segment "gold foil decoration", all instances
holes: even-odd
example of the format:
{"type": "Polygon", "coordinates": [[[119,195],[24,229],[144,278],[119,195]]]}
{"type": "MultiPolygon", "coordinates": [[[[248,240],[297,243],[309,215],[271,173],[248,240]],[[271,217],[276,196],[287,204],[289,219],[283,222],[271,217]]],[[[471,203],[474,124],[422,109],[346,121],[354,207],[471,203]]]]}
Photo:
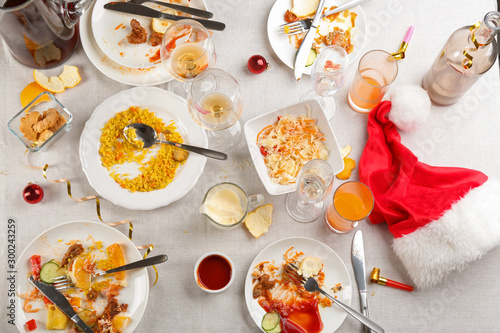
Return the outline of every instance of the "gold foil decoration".
{"type": "MultiPolygon", "coordinates": [[[[66,182],[67,186],[67,192],[69,197],[73,200],[77,202],[82,202],[91,200],[96,199],[96,209],[97,215],[100,221],[107,225],[111,227],[115,227],[124,224],[129,223],[129,230],[128,237],[132,242],[133,232],[133,223],[128,220],[123,220],[116,222],[112,222],[108,223],[104,222],[101,216],[100,207],[100,201],[98,197],[94,195],[87,196],[79,199],[73,198],[71,188],[71,184],[69,180],[62,178],[54,180],[47,179],[47,170],[49,167],[48,163],[43,167],[32,166],[29,162],[28,158],[29,150],[26,150],[25,155],[25,162],[30,168],[43,170],[43,177],[48,181],[52,183],[62,183],[66,182]]],[[[142,259],[146,259],[150,252],[153,250],[154,246],[153,244],[137,246],[136,247],[138,250],[147,249],[142,259]]],[[[159,276],[157,268],[153,264],[152,266],[156,274],[155,281],[152,286],[156,284],[159,276]]]]}
{"type": "Polygon", "coordinates": [[[474,32],[474,30],[478,28],[481,24],[481,22],[477,22],[477,23],[473,25],[469,28],[471,32],[471,40],[476,48],[468,48],[468,47],[464,49],[463,54],[466,58],[462,61],[462,65],[465,69],[469,69],[472,67],[473,63],[473,56],[468,53],[471,51],[477,51],[480,46],[484,46],[477,42],[474,32]]]}

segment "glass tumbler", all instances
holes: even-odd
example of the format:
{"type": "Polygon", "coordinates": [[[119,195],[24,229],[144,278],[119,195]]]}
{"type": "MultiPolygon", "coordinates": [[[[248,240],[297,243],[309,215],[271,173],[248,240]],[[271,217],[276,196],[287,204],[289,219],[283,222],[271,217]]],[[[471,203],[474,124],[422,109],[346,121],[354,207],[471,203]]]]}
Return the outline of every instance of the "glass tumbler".
{"type": "Polygon", "coordinates": [[[350,181],[344,183],[338,187],[333,196],[333,200],[325,212],[325,223],[329,230],[333,232],[342,234],[347,233],[356,228],[360,221],[369,216],[374,206],[374,198],[370,189],[363,183],[355,181],[350,181]]]}
{"type": "Polygon", "coordinates": [[[397,77],[398,71],[397,61],[392,55],[385,51],[381,50],[373,50],[368,52],[360,59],[357,70],[355,74],[354,79],[348,94],[348,102],[351,108],[356,111],[362,113],[367,113],[377,105],[381,101],[391,85],[397,77]]]}

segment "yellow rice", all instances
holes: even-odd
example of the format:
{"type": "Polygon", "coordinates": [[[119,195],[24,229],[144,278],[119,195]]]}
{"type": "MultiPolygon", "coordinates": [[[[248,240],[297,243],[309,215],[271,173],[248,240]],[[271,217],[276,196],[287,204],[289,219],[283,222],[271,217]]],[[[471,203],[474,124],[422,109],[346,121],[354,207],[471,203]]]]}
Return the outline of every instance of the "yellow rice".
{"type": "Polygon", "coordinates": [[[172,155],[174,150],[179,149],[166,144],[162,144],[155,157],[146,158],[146,154],[154,147],[143,149],[136,147],[126,140],[123,133],[123,129],[128,125],[134,123],[144,123],[154,128],[157,133],[164,133],[166,140],[180,143],[184,143],[182,137],[176,130],[176,125],[172,122],[166,126],[161,119],[157,118],[153,113],[146,109],[141,109],[135,106],[131,106],[128,110],[118,113],[108,121],[101,131],[100,144],[99,152],[101,157],[101,163],[110,171],[113,166],[120,165],[129,162],[135,162],[139,164],[141,174],[134,178],[130,179],[128,174],[120,173],[116,170],[110,173],[111,177],[122,187],[127,189],[133,192],[137,191],[144,192],[165,188],[174,178],[179,165],[186,161],[180,162],[174,160],[172,155]]]}

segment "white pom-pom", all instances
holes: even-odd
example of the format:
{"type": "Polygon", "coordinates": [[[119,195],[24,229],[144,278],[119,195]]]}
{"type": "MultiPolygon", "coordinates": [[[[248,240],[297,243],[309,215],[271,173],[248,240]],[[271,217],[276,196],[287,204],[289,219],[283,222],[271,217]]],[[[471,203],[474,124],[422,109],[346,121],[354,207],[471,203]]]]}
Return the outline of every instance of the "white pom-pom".
{"type": "Polygon", "coordinates": [[[418,86],[400,86],[398,87],[393,87],[390,98],[392,106],[391,110],[389,113],[389,119],[400,129],[404,131],[410,131],[415,129],[420,125],[426,122],[430,112],[431,101],[426,91],[418,86]]]}

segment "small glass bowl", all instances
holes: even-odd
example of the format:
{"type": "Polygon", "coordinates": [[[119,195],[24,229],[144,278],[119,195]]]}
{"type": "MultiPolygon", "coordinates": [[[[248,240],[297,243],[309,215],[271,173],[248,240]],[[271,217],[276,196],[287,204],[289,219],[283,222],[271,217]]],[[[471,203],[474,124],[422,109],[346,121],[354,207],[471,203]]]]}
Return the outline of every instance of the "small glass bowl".
{"type": "Polygon", "coordinates": [[[36,152],[47,149],[55,142],[67,132],[70,130],[71,125],[73,118],[72,114],[49,92],[45,91],[39,95],[11,119],[8,123],[8,128],[24,145],[30,152],[36,152]],[[53,108],[57,110],[59,114],[66,118],[66,123],[54,133],[46,140],[41,143],[28,140],[26,138],[20,130],[21,119],[30,112],[37,111],[41,114],[50,108],[53,108]],[[44,100],[40,102],[40,99],[45,99],[48,98],[48,101],[44,100]]]}

